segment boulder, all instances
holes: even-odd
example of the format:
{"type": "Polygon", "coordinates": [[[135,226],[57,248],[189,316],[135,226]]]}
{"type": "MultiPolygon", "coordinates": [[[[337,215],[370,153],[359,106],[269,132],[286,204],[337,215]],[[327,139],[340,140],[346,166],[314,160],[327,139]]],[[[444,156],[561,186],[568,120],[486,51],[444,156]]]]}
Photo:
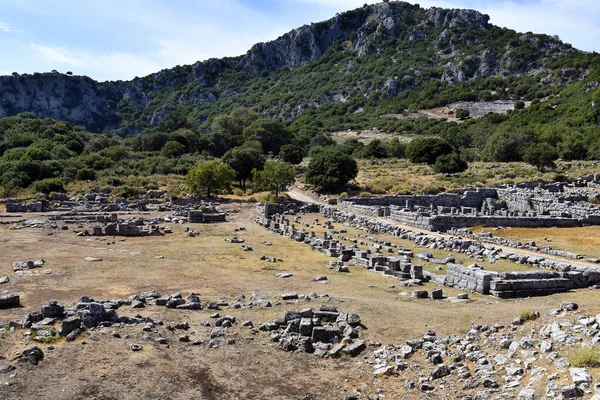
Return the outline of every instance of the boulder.
{"type": "Polygon", "coordinates": [[[421,290],[417,290],[412,292],[411,297],[419,299],[423,299],[428,298],[429,295],[427,291],[421,290]]]}
{"type": "Polygon", "coordinates": [[[44,354],[42,350],[38,347],[37,346],[33,346],[23,351],[23,356],[25,356],[30,363],[34,365],[38,365],[39,362],[43,360],[44,356],[44,354]]]}
{"type": "Polygon", "coordinates": [[[19,307],[20,305],[20,296],[15,294],[7,294],[9,295],[0,296],[0,309],[4,309],[8,308],[19,307]]]}

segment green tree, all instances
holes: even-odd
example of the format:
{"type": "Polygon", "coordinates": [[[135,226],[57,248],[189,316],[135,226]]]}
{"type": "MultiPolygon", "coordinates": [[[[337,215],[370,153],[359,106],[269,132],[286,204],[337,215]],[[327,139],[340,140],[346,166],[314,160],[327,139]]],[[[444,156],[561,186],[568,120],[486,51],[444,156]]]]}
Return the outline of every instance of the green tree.
{"type": "Polygon", "coordinates": [[[514,108],[517,110],[522,110],[524,109],[526,104],[521,100],[517,100],[514,105],[514,108]]]}
{"type": "Polygon", "coordinates": [[[186,150],[186,146],[178,141],[167,141],[161,150],[161,156],[169,158],[176,158],[184,154],[186,150]]]}
{"type": "Polygon", "coordinates": [[[456,112],[456,117],[460,120],[465,120],[469,118],[470,117],[470,113],[468,110],[462,109],[457,109],[456,112]]]}
{"type": "Polygon", "coordinates": [[[191,191],[200,194],[205,194],[208,198],[212,195],[229,191],[231,189],[231,185],[235,178],[235,171],[228,165],[218,160],[212,160],[199,164],[188,172],[185,181],[191,191]]]}
{"type": "Polygon", "coordinates": [[[358,166],[353,158],[337,149],[323,149],[313,156],[305,174],[305,181],[310,184],[327,190],[340,188],[348,182],[356,177],[358,173],[358,166]]]}
{"type": "Polygon", "coordinates": [[[256,140],[261,143],[264,151],[266,153],[272,152],[274,154],[278,154],[280,150],[281,146],[292,143],[292,135],[280,121],[275,119],[268,118],[257,120],[247,127],[245,128],[243,132],[245,140],[256,140]]]}
{"type": "Polygon", "coordinates": [[[211,128],[214,133],[223,136],[229,144],[231,146],[237,146],[241,145],[243,141],[243,130],[259,118],[255,111],[242,108],[236,108],[229,114],[225,114],[215,117],[212,123],[211,128]]]}
{"type": "Polygon", "coordinates": [[[228,151],[222,158],[223,162],[230,166],[235,172],[236,178],[244,190],[246,187],[246,180],[252,177],[252,171],[255,169],[262,169],[265,162],[264,156],[258,148],[243,146],[241,147],[236,147],[228,151]]]}
{"type": "Polygon", "coordinates": [[[554,147],[546,143],[535,143],[527,147],[523,152],[523,160],[528,163],[534,166],[542,173],[546,167],[551,168],[555,168],[556,166],[554,162],[559,157],[558,153],[554,147]]]}
{"type": "Polygon", "coordinates": [[[387,152],[387,156],[391,158],[404,158],[406,150],[406,145],[398,140],[398,138],[395,138],[384,141],[383,144],[387,152]]]}
{"type": "Polygon", "coordinates": [[[534,140],[535,136],[534,132],[530,129],[517,127],[511,125],[502,130],[497,130],[494,134],[489,137],[483,150],[484,158],[490,161],[506,162],[521,161],[521,155],[524,149],[528,147],[534,140]]]}
{"type": "Polygon", "coordinates": [[[442,139],[438,138],[431,138],[417,137],[408,144],[406,150],[406,155],[411,162],[416,163],[426,163],[430,165],[434,164],[439,156],[451,153],[452,149],[448,143],[442,139]]]}
{"type": "Polygon", "coordinates": [[[434,168],[434,171],[438,173],[449,174],[462,172],[468,169],[468,164],[465,160],[461,158],[459,154],[455,153],[450,153],[452,154],[442,155],[437,158],[433,168],[434,168]]]}
{"type": "Polygon", "coordinates": [[[290,184],[294,183],[296,176],[295,170],[292,164],[286,162],[271,160],[265,162],[263,169],[259,170],[255,169],[253,172],[253,182],[258,189],[264,189],[274,191],[276,196],[278,196],[280,191],[290,184]]]}
{"type": "Polygon", "coordinates": [[[310,141],[310,147],[323,147],[334,146],[336,143],[331,137],[322,133],[317,133],[310,141]]]}
{"type": "Polygon", "coordinates": [[[359,142],[356,138],[350,138],[345,140],[342,144],[337,147],[339,150],[348,155],[352,155],[354,154],[359,155],[365,147],[363,143],[359,142]]]}
{"type": "Polygon", "coordinates": [[[374,139],[368,143],[365,147],[362,152],[362,156],[366,158],[386,158],[388,154],[386,149],[382,143],[380,139],[374,139]]]}
{"type": "Polygon", "coordinates": [[[462,149],[470,147],[472,143],[472,139],[471,135],[469,131],[461,127],[453,126],[445,131],[441,134],[441,138],[445,140],[453,149],[455,152],[459,153],[462,149]]]}
{"type": "Polygon", "coordinates": [[[288,144],[290,145],[285,145],[281,147],[279,154],[279,158],[285,162],[288,162],[292,164],[299,164],[303,159],[305,154],[303,149],[299,146],[288,144]]]}

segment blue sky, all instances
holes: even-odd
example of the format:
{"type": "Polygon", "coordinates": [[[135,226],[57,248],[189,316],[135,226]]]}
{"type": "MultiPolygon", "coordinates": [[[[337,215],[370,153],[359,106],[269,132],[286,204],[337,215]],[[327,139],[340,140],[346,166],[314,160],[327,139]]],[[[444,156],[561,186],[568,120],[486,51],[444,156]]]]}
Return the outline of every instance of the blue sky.
{"type": "MultiPolygon", "coordinates": [[[[43,72],[55,69],[61,72],[70,71],[100,80],[130,79],[180,64],[187,64],[213,57],[234,56],[245,53],[254,43],[271,40],[298,26],[327,19],[339,12],[359,7],[370,0],[0,0],[0,46],[2,53],[0,60],[0,74],[43,72]]],[[[423,7],[473,8],[490,15],[492,23],[525,32],[555,34],[580,49],[600,52],[600,2],[596,0],[424,0],[417,2],[423,7]]]]}

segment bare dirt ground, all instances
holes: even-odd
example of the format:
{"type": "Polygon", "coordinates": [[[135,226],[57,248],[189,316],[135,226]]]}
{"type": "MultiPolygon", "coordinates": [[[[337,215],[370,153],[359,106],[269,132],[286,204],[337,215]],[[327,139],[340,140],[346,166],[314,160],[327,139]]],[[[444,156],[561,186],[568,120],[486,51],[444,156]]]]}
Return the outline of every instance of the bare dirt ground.
{"type": "MultiPolygon", "coordinates": [[[[41,345],[46,357],[38,366],[22,364],[14,371],[0,375],[0,399],[48,398],[53,399],[135,399],[145,397],[171,399],[235,399],[242,398],[303,399],[340,398],[357,389],[373,395],[379,387],[392,398],[414,398],[415,392],[407,392],[397,378],[374,378],[368,362],[374,348],[369,348],[357,358],[323,359],[303,353],[285,353],[263,333],[254,334],[238,322],[251,320],[255,326],[281,315],[286,311],[334,303],[339,310],[358,313],[367,329],[361,332],[361,339],[399,345],[433,328],[440,336],[467,331],[472,324],[509,323],[521,310],[536,309],[545,312],[565,301],[577,301],[582,309],[598,311],[596,292],[585,290],[532,299],[500,300],[491,297],[474,295],[466,303],[412,299],[397,280],[351,265],[351,274],[341,274],[328,269],[329,258],[301,244],[272,233],[253,223],[256,213],[251,205],[235,205],[239,212],[231,215],[227,223],[203,225],[175,225],[173,234],[160,237],[132,238],[81,238],[67,230],[11,229],[11,225],[0,225],[0,275],[10,276],[10,283],[0,286],[0,293],[19,293],[23,308],[0,310],[0,321],[15,320],[54,299],[67,306],[76,303],[79,296],[87,295],[99,299],[123,298],[153,289],[164,295],[180,291],[185,296],[192,292],[199,293],[202,301],[224,299],[230,304],[240,295],[250,296],[255,291],[267,292],[274,307],[225,308],[219,313],[234,315],[238,321],[230,334],[236,344],[223,344],[217,349],[207,348],[210,328],[199,325],[202,320],[209,320],[213,310],[190,311],[151,306],[144,309],[133,309],[125,305],[117,311],[118,315],[151,317],[166,324],[144,333],[141,326],[121,328],[121,339],[111,336],[112,328],[99,328],[85,333],[73,342],[58,341],[50,346],[33,342],[23,329],[0,332],[0,369],[11,363],[16,354],[35,344],[41,345]],[[44,258],[52,274],[18,277],[11,270],[12,261],[44,258]],[[170,331],[165,326],[188,320],[190,339],[201,339],[206,344],[195,346],[177,341],[182,331],[170,331]],[[316,293],[321,296],[309,302],[302,300],[288,304],[280,301],[283,292],[316,293]],[[243,238],[255,251],[243,252],[239,244],[226,243],[223,238],[236,235],[243,238]],[[280,258],[283,262],[269,263],[258,259],[263,254],[280,258]],[[184,230],[188,226],[201,232],[196,238],[188,237],[184,230]],[[128,347],[133,343],[143,344],[143,352],[132,352],[128,347]],[[317,275],[327,275],[327,284],[311,281],[317,275]],[[277,272],[290,272],[294,276],[284,279],[275,277],[277,272]],[[159,337],[167,338],[169,345],[158,345],[154,340],[159,337]],[[87,256],[103,258],[103,262],[85,262],[87,256]],[[263,245],[264,240],[272,242],[272,246],[263,245]],[[246,231],[234,232],[241,225],[246,231]]],[[[430,398],[454,398],[458,395],[440,392],[430,398]]],[[[306,223],[320,217],[315,214],[301,217],[306,223]]],[[[454,296],[460,292],[444,287],[444,294],[454,296]]],[[[423,289],[430,290],[436,285],[426,284],[423,289]]]]}

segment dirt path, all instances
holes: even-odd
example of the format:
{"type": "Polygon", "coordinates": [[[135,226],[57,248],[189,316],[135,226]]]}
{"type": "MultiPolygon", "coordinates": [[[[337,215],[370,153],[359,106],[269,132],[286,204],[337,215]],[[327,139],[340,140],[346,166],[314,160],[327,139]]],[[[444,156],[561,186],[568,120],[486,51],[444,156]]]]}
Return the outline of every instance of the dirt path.
{"type": "Polygon", "coordinates": [[[326,203],[313,196],[310,196],[296,187],[292,187],[291,189],[286,192],[289,196],[289,197],[295,200],[307,203],[315,203],[323,205],[326,205],[326,203]]]}
{"type": "MultiPolygon", "coordinates": [[[[567,258],[524,249],[518,249],[507,246],[482,242],[486,247],[491,246],[502,249],[503,253],[516,253],[534,257],[543,257],[547,260],[561,263],[574,264],[591,267],[598,268],[598,265],[586,262],[582,260],[575,260],[567,258]]],[[[428,230],[415,227],[397,222],[390,219],[369,216],[369,218],[377,220],[386,223],[390,223],[401,228],[413,231],[413,232],[424,233],[436,237],[447,237],[448,235],[443,233],[433,232],[428,230]]],[[[297,187],[293,187],[287,192],[290,198],[300,201],[310,203],[315,203],[323,205],[327,205],[326,203],[315,197],[308,195],[297,187]]]]}

